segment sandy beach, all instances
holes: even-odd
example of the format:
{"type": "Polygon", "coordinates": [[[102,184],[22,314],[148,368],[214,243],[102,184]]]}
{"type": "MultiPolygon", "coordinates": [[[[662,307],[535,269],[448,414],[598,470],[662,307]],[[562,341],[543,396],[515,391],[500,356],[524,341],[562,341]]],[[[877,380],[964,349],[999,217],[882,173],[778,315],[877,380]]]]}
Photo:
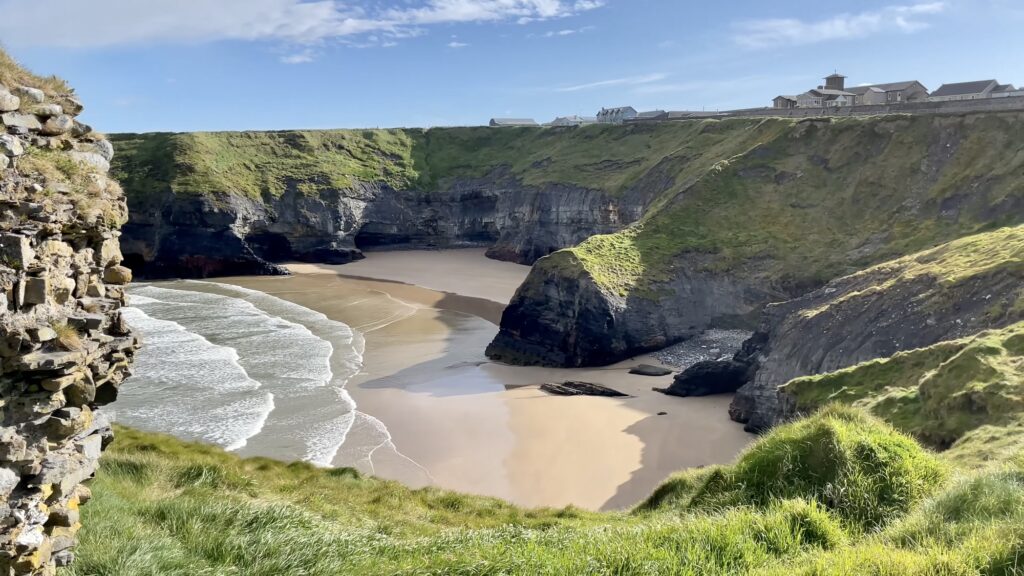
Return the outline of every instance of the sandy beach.
{"type": "Polygon", "coordinates": [[[496,333],[501,312],[530,268],[486,259],[481,248],[432,252],[371,252],[366,260],[346,266],[292,265],[293,277],[252,277],[224,279],[220,281],[261,291],[315,310],[357,329],[365,338],[363,369],[346,386],[361,411],[382,422],[391,438],[371,440],[380,430],[355,425],[333,465],[360,467],[362,471],[416,486],[432,485],[507,499],[526,506],[578,506],[590,509],[623,509],[640,501],[671,473],[689,467],[729,462],[753,439],[727,417],[728,396],[680,400],[651,391],[652,386],[667,386],[672,376],[657,378],[629,375],[627,369],[641,362],[658,363],[647,356],[602,369],[558,369],[507,366],[488,362],[483,350],[496,333]],[[631,396],[623,399],[549,396],[537,387],[546,381],[584,380],[610,386],[631,396]]]}

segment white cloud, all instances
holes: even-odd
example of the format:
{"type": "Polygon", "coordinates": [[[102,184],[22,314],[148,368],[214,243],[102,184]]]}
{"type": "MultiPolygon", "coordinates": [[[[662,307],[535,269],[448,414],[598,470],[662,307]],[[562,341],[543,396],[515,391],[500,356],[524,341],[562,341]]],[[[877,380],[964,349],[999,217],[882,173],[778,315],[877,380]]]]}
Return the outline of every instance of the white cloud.
{"type": "Polygon", "coordinates": [[[469,46],[469,45],[470,44],[457,41],[452,41],[447,44],[448,48],[457,49],[463,48],[469,46]]]}
{"type": "Polygon", "coordinates": [[[861,38],[877,34],[893,32],[914,33],[930,26],[925,18],[944,12],[949,5],[943,1],[884,7],[880,10],[841,14],[824,20],[810,21],[795,19],[769,19],[740,22],[734,25],[734,39],[736,43],[749,48],[767,48],[783,45],[802,45],[834,40],[861,38]]]}
{"type": "Polygon", "coordinates": [[[619,86],[626,85],[633,86],[658,82],[667,78],[669,75],[662,73],[654,73],[646,75],[618,78],[564,87],[556,88],[555,91],[560,92],[575,92],[615,86],[619,86]]]}
{"type": "Polygon", "coordinates": [[[310,50],[304,50],[304,51],[280,57],[280,62],[287,64],[299,64],[312,62],[314,59],[314,53],[310,50]]]}
{"type": "Polygon", "coordinates": [[[577,29],[568,29],[554,30],[546,32],[542,36],[546,38],[563,37],[585,33],[593,30],[594,26],[587,26],[577,29]]]}
{"type": "Polygon", "coordinates": [[[273,40],[297,44],[312,44],[331,39],[342,39],[377,34],[384,37],[380,44],[418,34],[421,27],[447,23],[512,21],[520,19],[543,20],[570,16],[600,7],[603,3],[591,0],[465,0],[401,0],[345,2],[334,0],[0,0],[0,37],[11,46],[45,45],[76,48],[149,43],[189,43],[225,40],[273,40]],[[39,22],[46,22],[47,34],[38,34],[39,22]]]}

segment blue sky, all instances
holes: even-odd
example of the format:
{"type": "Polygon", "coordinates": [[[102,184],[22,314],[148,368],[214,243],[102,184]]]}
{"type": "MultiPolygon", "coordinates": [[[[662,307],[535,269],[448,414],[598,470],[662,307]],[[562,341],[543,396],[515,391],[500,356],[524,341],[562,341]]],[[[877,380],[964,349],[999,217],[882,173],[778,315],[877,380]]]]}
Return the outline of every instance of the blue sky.
{"type": "Polygon", "coordinates": [[[994,78],[1024,85],[1024,60],[1020,43],[1024,26],[1024,0],[866,0],[828,4],[815,0],[721,0],[714,2],[671,0],[0,0],[0,43],[32,70],[68,78],[86,103],[85,120],[105,132],[417,126],[482,124],[493,116],[531,117],[543,121],[567,114],[593,115],[602,106],[631,105],[639,109],[724,109],[767,105],[776,94],[801,92],[822,83],[820,78],[836,69],[850,77],[848,85],[917,79],[933,90],[944,82],[994,78]]]}

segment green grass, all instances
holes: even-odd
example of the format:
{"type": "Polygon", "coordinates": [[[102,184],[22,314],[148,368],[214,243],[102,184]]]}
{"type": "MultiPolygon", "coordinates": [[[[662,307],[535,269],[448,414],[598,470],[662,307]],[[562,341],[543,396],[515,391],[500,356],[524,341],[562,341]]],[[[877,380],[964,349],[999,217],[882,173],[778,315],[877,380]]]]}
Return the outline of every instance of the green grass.
{"type": "Polygon", "coordinates": [[[953,461],[970,466],[1001,459],[1018,450],[1024,442],[1024,323],[1017,323],[1004,329],[990,331],[965,339],[940,343],[930,347],[898,353],[891,358],[872,361],[832,373],[795,379],[782,387],[783,392],[795,398],[799,410],[811,411],[826,403],[841,402],[866,409],[933,447],[950,450],[945,454],[953,461]]]}
{"type": "Polygon", "coordinates": [[[689,472],[668,482],[657,495],[632,513],[592,513],[573,508],[526,510],[495,500],[432,489],[414,490],[342,469],[328,470],[261,459],[244,460],[208,446],[184,443],[165,436],[120,429],[93,485],[94,500],[84,507],[79,557],[64,575],[323,574],[607,575],[796,574],[1015,574],[1024,540],[1024,458],[949,478],[936,457],[880,422],[850,409],[832,408],[805,421],[784,428],[758,442],[731,466],[689,472]],[[860,505],[868,501],[878,504],[877,510],[860,505]]]}
{"type": "Polygon", "coordinates": [[[20,65],[0,46],[0,83],[11,89],[17,86],[26,86],[42,90],[49,96],[69,93],[72,91],[65,81],[55,76],[40,76],[32,73],[20,65]]]}

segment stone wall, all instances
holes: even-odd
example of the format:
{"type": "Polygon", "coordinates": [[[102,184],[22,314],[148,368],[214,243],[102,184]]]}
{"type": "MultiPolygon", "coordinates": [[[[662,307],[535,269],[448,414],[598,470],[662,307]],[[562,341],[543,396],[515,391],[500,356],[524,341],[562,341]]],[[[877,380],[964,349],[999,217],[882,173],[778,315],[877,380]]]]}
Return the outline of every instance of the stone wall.
{"type": "Polygon", "coordinates": [[[50,574],[73,559],[73,548],[80,525],[78,508],[91,497],[83,482],[94,476],[101,451],[112,439],[109,422],[97,408],[116,399],[118,386],[129,374],[132,357],[139,344],[118,310],[126,303],[125,286],[131,279],[131,271],[121,265],[118,230],[127,217],[127,208],[119,185],[107,176],[113,149],[108,141],[74,118],[83,108],[73,95],[47,93],[36,88],[0,85],[0,576],[50,574]]]}
{"type": "MultiPolygon", "coordinates": [[[[1024,97],[1019,96],[957,101],[921,102],[829,108],[799,108],[789,109],[761,108],[715,112],[695,112],[671,117],[670,120],[691,120],[697,118],[774,117],[789,118],[872,116],[894,114],[939,115],[961,114],[979,112],[999,112],[1024,110],[1024,97]]],[[[635,122],[667,121],[663,119],[656,120],[631,120],[635,122]]]]}

